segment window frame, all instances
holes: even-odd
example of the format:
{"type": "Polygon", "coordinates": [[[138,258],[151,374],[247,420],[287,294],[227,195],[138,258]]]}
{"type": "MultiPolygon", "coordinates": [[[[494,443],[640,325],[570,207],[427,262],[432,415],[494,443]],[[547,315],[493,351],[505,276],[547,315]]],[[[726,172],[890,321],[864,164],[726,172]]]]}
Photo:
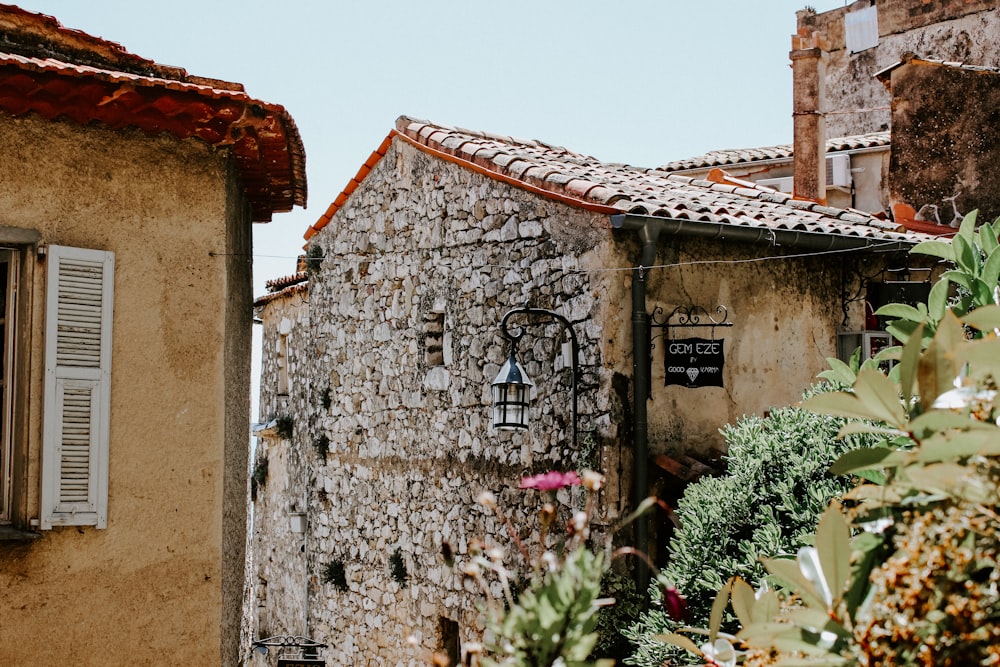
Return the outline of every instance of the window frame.
{"type": "Polygon", "coordinates": [[[18,325],[18,291],[20,267],[23,251],[16,248],[1,246],[0,251],[0,263],[6,264],[6,278],[0,287],[4,292],[3,311],[0,315],[0,345],[2,349],[0,368],[0,525],[12,524],[14,518],[13,511],[14,406],[14,398],[17,394],[15,384],[17,375],[15,369],[18,351],[16,345],[18,325]]]}

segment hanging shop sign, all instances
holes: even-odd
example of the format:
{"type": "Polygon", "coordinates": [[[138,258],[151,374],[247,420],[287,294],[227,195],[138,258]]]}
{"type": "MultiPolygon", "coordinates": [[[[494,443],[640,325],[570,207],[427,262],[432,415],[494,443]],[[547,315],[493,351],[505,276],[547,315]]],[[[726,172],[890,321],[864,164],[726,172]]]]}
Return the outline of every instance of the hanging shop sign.
{"type": "Polygon", "coordinates": [[[704,387],[723,387],[724,351],[724,339],[685,338],[665,340],[665,385],[678,385],[691,388],[704,387]]]}
{"type": "Polygon", "coordinates": [[[664,330],[662,341],[664,352],[665,386],[676,385],[690,388],[705,387],[724,387],[724,339],[714,337],[716,327],[730,327],[734,324],[728,320],[728,310],[724,305],[717,306],[713,313],[698,305],[677,306],[666,316],[658,306],[650,316],[650,327],[664,330]],[[677,333],[692,328],[710,328],[710,338],[676,338],[677,333]]]}

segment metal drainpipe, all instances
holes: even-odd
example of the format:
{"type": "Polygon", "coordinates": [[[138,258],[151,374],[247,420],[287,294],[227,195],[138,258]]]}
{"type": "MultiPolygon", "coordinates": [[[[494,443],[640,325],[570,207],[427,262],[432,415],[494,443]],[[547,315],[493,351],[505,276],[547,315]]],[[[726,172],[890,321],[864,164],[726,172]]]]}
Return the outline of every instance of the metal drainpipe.
{"type": "MultiPolygon", "coordinates": [[[[639,266],[632,272],[633,375],[633,507],[638,507],[649,494],[648,453],[648,431],[647,404],[651,391],[650,321],[646,305],[646,284],[649,267],[654,265],[660,226],[644,223],[638,230],[641,246],[639,266]]],[[[636,519],[635,532],[635,547],[648,553],[649,539],[649,517],[643,516],[636,519]]],[[[650,572],[645,562],[640,559],[637,563],[635,578],[637,592],[645,596],[650,580],[650,572]]]]}
{"type": "MultiPolygon", "coordinates": [[[[817,250],[876,249],[884,251],[908,251],[915,243],[904,241],[889,242],[859,236],[837,235],[753,227],[741,227],[725,223],[707,223],[630,214],[610,215],[613,228],[637,231],[641,245],[640,260],[632,274],[633,380],[633,506],[637,507],[649,495],[647,402],[651,394],[651,370],[650,325],[646,302],[647,269],[654,265],[658,238],[663,231],[672,235],[778,245],[791,248],[817,250]]],[[[635,548],[647,550],[649,537],[649,517],[640,517],[635,524],[635,548]]],[[[641,560],[637,565],[635,578],[636,590],[645,594],[649,587],[650,573],[648,567],[641,560]]]]}

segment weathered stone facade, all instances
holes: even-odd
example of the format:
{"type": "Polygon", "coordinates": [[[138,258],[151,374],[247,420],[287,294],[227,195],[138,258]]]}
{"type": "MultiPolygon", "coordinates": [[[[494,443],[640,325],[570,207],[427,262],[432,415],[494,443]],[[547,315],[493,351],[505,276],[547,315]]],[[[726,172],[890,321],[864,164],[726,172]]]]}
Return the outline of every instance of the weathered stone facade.
{"type": "MultiPolygon", "coordinates": [[[[501,522],[474,501],[481,490],[489,490],[525,536],[534,523],[538,494],[516,489],[520,476],[552,469],[596,468],[608,476],[599,523],[610,526],[628,508],[631,491],[632,372],[631,281],[639,247],[633,232],[612,229],[608,218],[485,175],[396,138],[310,242],[309,256],[323,256],[310,273],[307,304],[301,286],[285,288],[257,301],[264,332],[261,422],[288,415],[295,421],[291,438],[262,437],[258,457],[268,456],[268,477],[254,504],[255,635],[304,634],[328,644],[326,664],[424,665],[433,650],[456,656],[459,643],[481,638],[480,592],[444,562],[443,544],[462,562],[476,538],[514,551],[501,522]],[[554,309],[572,321],[581,346],[580,447],[572,448],[568,365],[560,324],[528,324],[518,355],[536,386],[530,433],[495,432],[490,425],[490,385],[509,352],[497,325],[506,311],[524,305],[554,309]],[[306,501],[309,522],[304,538],[289,534],[286,517],[306,501]],[[288,396],[279,396],[282,357],[289,371],[288,396]],[[287,320],[287,353],[281,353],[281,320],[287,320]]],[[[668,313],[676,306],[728,307],[733,328],[667,333],[653,341],[653,382],[649,408],[650,453],[702,454],[722,446],[718,428],[744,414],[794,402],[836,351],[837,327],[863,328],[859,302],[845,303],[844,292],[856,288],[857,261],[843,254],[787,257],[781,247],[676,236],[663,239],[649,277],[648,309],[668,313]],[[663,385],[665,337],[685,335],[726,338],[725,386],[694,389],[663,385]]],[[[570,492],[560,492],[561,510],[566,515],[578,500],[570,492]]]]}
{"type": "Polygon", "coordinates": [[[442,545],[449,544],[458,559],[467,558],[469,542],[479,537],[508,546],[499,523],[474,502],[479,490],[492,489],[517,526],[531,526],[537,499],[514,489],[521,475],[555,468],[606,467],[607,444],[616,442],[622,409],[601,351],[605,332],[595,315],[604,299],[620,304],[625,294],[620,276],[585,273],[608,260],[597,247],[608,232],[606,218],[577,211],[436,160],[403,144],[393,148],[315,242],[325,256],[309,282],[309,318],[294,316],[289,340],[291,385],[287,397],[278,396],[278,323],[290,313],[287,298],[263,306],[265,364],[262,381],[262,420],[291,414],[295,426],[291,442],[266,437],[260,455],[269,457],[268,481],[259,494],[254,513],[258,577],[267,581],[266,618],[260,617],[261,632],[301,634],[293,608],[309,609],[309,634],[329,642],[328,664],[424,664],[431,651],[442,648],[442,617],[459,625],[465,641],[481,630],[476,591],[442,560],[442,545]],[[520,351],[527,373],[535,380],[541,409],[531,435],[490,433],[488,409],[490,385],[508,351],[496,325],[507,308],[527,302],[565,312],[581,341],[580,424],[584,451],[570,447],[568,360],[562,359],[558,326],[530,326],[520,351]],[[299,577],[293,543],[282,539],[289,503],[298,502],[301,486],[309,501],[308,577],[299,577]],[[444,315],[440,364],[428,364],[427,341],[435,314],[444,315]],[[323,581],[322,572],[335,561],[342,564],[347,590],[323,581]],[[325,435],[329,451],[321,457],[314,446],[325,435]],[[295,599],[290,605],[279,601],[281,594],[295,599]],[[287,566],[274,574],[271,564],[287,566]]]}
{"type": "Polygon", "coordinates": [[[825,118],[828,137],[844,136],[890,129],[890,94],[874,77],[876,73],[898,62],[904,53],[911,52],[920,57],[994,67],[1000,66],[1000,52],[996,45],[996,35],[1000,34],[1000,12],[994,0],[876,0],[878,46],[855,53],[849,52],[845,39],[845,15],[870,7],[871,0],[859,0],[845,7],[818,14],[811,10],[802,10],[797,13],[799,33],[807,35],[818,30],[827,41],[826,94],[828,105],[825,118]]]}
{"type": "Polygon", "coordinates": [[[1000,115],[997,110],[1000,99],[1000,69],[971,68],[912,59],[882,76],[891,86],[893,97],[893,132],[889,194],[892,202],[910,204],[915,210],[929,204],[938,208],[933,219],[939,217],[942,224],[958,224],[963,213],[978,209],[981,220],[992,221],[1000,214],[1000,174],[996,167],[1000,162],[1000,115]]]}

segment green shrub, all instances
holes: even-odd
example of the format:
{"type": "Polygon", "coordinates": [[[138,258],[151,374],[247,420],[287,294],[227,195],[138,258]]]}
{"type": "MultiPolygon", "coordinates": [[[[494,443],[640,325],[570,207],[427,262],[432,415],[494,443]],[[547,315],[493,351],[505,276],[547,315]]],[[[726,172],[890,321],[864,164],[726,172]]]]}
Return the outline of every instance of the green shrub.
{"type": "Polygon", "coordinates": [[[313,446],[320,459],[325,459],[325,458],[329,451],[330,439],[326,434],[322,434],[313,441],[313,446]]]}
{"type": "Polygon", "coordinates": [[[614,598],[615,604],[611,606],[601,607],[597,615],[596,631],[599,636],[591,658],[610,658],[620,662],[631,653],[631,644],[621,632],[637,621],[644,602],[643,597],[636,592],[634,577],[631,572],[621,573],[609,568],[602,577],[600,596],[604,598],[614,598]]]}
{"type": "Polygon", "coordinates": [[[257,498],[258,489],[264,487],[266,483],[268,472],[268,459],[265,454],[256,461],[251,477],[251,498],[254,502],[257,498]]]}
{"type": "Polygon", "coordinates": [[[292,437],[294,429],[294,421],[292,417],[286,415],[277,418],[275,428],[277,436],[284,440],[290,440],[292,437]]]}
{"type": "MultiPolygon", "coordinates": [[[[665,659],[688,660],[692,657],[653,638],[684,625],[707,626],[713,598],[733,574],[756,583],[766,575],[758,557],[792,553],[810,543],[819,517],[830,501],[854,486],[852,478],[831,476],[827,468],[845,451],[878,440],[872,435],[852,436],[838,441],[836,436],[845,419],[807,412],[795,407],[773,409],[767,417],[747,416],[721,430],[728,444],[727,474],[717,477],[705,477],[687,488],[676,509],[682,526],[674,533],[668,548],[668,561],[652,590],[650,609],[625,633],[637,647],[626,663],[647,667],[659,667],[665,659]],[[681,624],[672,620],[663,609],[662,586],[673,585],[688,602],[688,616],[681,624]]],[[[837,388],[825,383],[806,392],[806,396],[837,388]]]]}

